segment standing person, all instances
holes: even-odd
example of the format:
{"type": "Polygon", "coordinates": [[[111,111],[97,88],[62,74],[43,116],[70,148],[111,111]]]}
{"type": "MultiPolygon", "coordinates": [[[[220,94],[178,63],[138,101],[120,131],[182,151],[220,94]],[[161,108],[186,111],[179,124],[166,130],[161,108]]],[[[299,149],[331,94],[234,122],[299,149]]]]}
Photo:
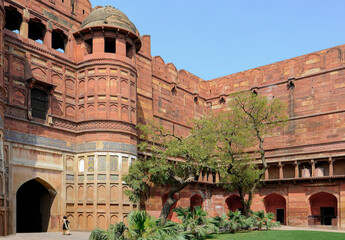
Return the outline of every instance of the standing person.
{"type": "Polygon", "coordinates": [[[66,216],[64,216],[63,219],[63,226],[62,224],[63,231],[63,235],[70,235],[69,228],[69,221],[68,221],[66,216]]]}

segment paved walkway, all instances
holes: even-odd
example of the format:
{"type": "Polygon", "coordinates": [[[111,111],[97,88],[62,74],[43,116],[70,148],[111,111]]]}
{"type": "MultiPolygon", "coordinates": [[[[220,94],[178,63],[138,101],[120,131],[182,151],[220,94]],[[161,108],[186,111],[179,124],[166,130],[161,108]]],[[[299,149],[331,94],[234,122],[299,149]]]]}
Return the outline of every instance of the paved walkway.
{"type": "MultiPolygon", "coordinates": [[[[70,236],[66,235],[62,235],[62,233],[60,232],[49,232],[47,233],[18,233],[18,234],[5,237],[3,237],[3,239],[10,240],[88,240],[88,238],[90,234],[90,232],[71,232],[70,236]]],[[[310,228],[296,227],[286,226],[282,226],[273,230],[290,230],[311,231],[315,231],[336,232],[345,233],[345,230],[336,230],[330,227],[329,228],[325,227],[321,228],[320,227],[310,228]]]]}
{"type": "Polygon", "coordinates": [[[90,233],[91,232],[71,232],[71,235],[64,235],[63,236],[61,232],[49,232],[45,233],[20,233],[13,235],[8,236],[3,238],[5,240],[88,240],[90,233]]]}
{"type": "Polygon", "coordinates": [[[309,231],[319,231],[330,232],[334,232],[345,233],[345,230],[340,230],[334,229],[331,227],[323,226],[311,227],[305,228],[307,227],[298,227],[286,226],[282,225],[281,227],[273,229],[276,230],[292,230],[309,231]]]}

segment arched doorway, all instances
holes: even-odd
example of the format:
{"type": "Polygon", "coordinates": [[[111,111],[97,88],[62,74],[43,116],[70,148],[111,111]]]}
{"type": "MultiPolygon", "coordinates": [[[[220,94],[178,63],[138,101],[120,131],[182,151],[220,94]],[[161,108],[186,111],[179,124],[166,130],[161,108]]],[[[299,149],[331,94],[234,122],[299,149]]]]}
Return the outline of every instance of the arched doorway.
{"type": "Polygon", "coordinates": [[[48,191],[48,189],[35,179],[32,179],[23,184],[18,190],[16,195],[17,207],[17,212],[16,216],[17,224],[17,233],[26,232],[47,232],[50,216],[50,209],[55,195],[52,191],[48,191]]]}
{"type": "Polygon", "coordinates": [[[275,221],[279,221],[282,224],[286,224],[286,201],[284,197],[278,194],[274,193],[273,193],[271,194],[270,194],[264,198],[265,211],[267,212],[271,212],[275,214],[275,221]]]}
{"type": "Polygon", "coordinates": [[[337,198],[333,195],[329,193],[324,192],[320,192],[313,195],[309,198],[311,216],[310,214],[309,219],[309,225],[336,225],[337,213],[337,198]]]}
{"type": "Polygon", "coordinates": [[[203,205],[203,201],[202,197],[198,194],[196,194],[192,196],[190,200],[190,207],[192,211],[195,208],[193,207],[201,206],[203,205]]]}
{"type": "Polygon", "coordinates": [[[233,212],[237,210],[241,211],[243,214],[243,205],[239,196],[235,195],[231,195],[233,196],[228,197],[225,202],[226,202],[228,209],[229,210],[233,212]]]}

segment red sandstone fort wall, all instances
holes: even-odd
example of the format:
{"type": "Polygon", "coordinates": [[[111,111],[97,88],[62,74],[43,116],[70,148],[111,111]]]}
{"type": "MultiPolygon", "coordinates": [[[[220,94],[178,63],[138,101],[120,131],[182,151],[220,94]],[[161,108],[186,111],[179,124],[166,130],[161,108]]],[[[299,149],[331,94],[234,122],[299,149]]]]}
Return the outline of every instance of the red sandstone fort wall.
{"type": "MultiPolygon", "coordinates": [[[[154,119],[176,134],[187,135],[191,125],[191,120],[212,112],[227,111],[229,94],[239,91],[251,90],[271,98],[280,98],[287,106],[289,121],[286,127],[277,129],[272,135],[266,138],[265,145],[270,166],[265,179],[265,185],[255,194],[253,210],[265,209],[265,200],[283,199],[269,194],[276,193],[285,199],[286,222],[292,225],[307,225],[312,210],[308,199],[319,191],[327,192],[335,196],[338,202],[338,226],[345,226],[345,187],[341,180],[345,174],[344,152],[345,124],[344,63],[345,45],[340,46],[211,80],[205,81],[185,70],[177,70],[173,63],[166,64],[160,56],[152,57],[150,35],[141,36],[142,48],[131,60],[126,55],[125,46],[128,36],[105,31],[104,35],[97,31],[76,35],[81,23],[91,11],[90,1],[77,1],[72,14],[72,1],[65,0],[63,4],[57,1],[6,1],[4,6],[16,7],[25,20],[19,35],[6,29],[1,33],[4,37],[4,72],[3,83],[6,90],[5,129],[8,133],[4,149],[4,158],[10,174],[0,176],[3,182],[1,191],[14,195],[23,182],[35,178],[43,179],[58,191],[58,202],[54,202],[52,223],[49,231],[57,230],[56,219],[63,214],[67,214],[77,230],[91,229],[95,226],[106,228],[108,224],[126,219],[129,211],[138,208],[122,193],[127,187],[121,180],[134,156],[128,157],[123,154],[124,163],[119,164],[123,169],[109,170],[93,169],[86,173],[79,171],[79,161],[94,157],[109,163],[113,160],[119,161],[115,155],[97,151],[112,151],[115,147],[106,144],[113,142],[137,146],[137,131],[134,127],[137,122],[154,119]],[[51,88],[47,122],[30,118],[30,83],[32,78],[51,88]],[[42,44],[28,38],[27,22],[31,19],[39,19],[47,28],[47,35],[42,44]],[[51,32],[54,28],[62,31],[68,38],[65,54],[51,48],[51,32]],[[117,37],[118,52],[114,54],[104,53],[104,37],[117,37]],[[94,53],[88,54],[83,38],[94,37],[94,53]],[[304,163],[310,165],[312,172],[310,178],[302,175],[304,163]],[[325,171],[324,178],[317,179],[316,171],[320,165],[325,171]],[[104,180],[104,176],[114,178],[110,180],[104,180]]],[[[222,214],[230,208],[226,200],[236,193],[226,193],[216,188],[208,173],[199,177],[199,182],[181,192],[178,197],[178,206],[190,206],[192,197],[196,195],[194,205],[201,199],[205,208],[211,215],[222,214]]],[[[159,214],[167,189],[157,188],[152,190],[152,197],[146,201],[145,208],[155,215],[159,214]]],[[[7,220],[8,232],[14,230],[15,216],[11,215],[11,224],[7,220]]],[[[9,198],[7,209],[14,209],[14,199],[9,198]]],[[[272,211],[282,205],[270,205],[272,211]]],[[[125,154],[129,149],[122,149],[125,154]]]]}

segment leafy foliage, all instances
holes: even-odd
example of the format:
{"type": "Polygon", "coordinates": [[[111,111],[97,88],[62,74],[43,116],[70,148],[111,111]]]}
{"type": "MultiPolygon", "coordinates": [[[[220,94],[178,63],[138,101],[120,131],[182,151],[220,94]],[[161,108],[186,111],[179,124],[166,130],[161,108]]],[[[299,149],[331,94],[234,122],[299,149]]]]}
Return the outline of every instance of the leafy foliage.
{"type": "Polygon", "coordinates": [[[263,211],[251,212],[251,216],[247,217],[241,214],[241,212],[237,210],[235,212],[229,211],[227,215],[222,215],[221,217],[209,218],[207,216],[207,212],[203,210],[201,206],[197,206],[192,211],[189,207],[185,208],[179,207],[174,210],[182,221],[180,224],[168,220],[165,225],[161,225],[160,220],[151,216],[146,211],[135,211],[131,212],[128,218],[129,222],[127,228],[123,222],[116,224],[110,225],[107,231],[99,228],[93,230],[88,240],[201,240],[206,238],[209,234],[213,234],[219,232],[228,232],[235,233],[239,231],[250,230],[257,228],[261,231],[264,225],[268,231],[272,227],[278,226],[281,224],[273,221],[274,217],[274,213],[266,213],[263,211]]]}
{"type": "Polygon", "coordinates": [[[163,226],[160,225],[159,219],[154,218],[144,211],[135,211],[130,213],[128,219],[130,220],[127,228],[123,222],[117,223],[119,224],[110,225],[107,231],[99,228],[93,230],[89,236],[89,240],[184,240],[186,239],[184,234],[181,230],[181,226],[177,223],[169,221],[163,226]]]}
{"type": "Polygon", "coordinates": [[[280,226],[280,222],[275,222],[273,221],[275,217],[274,213],[270,212],[265,213],[262,209],[261,211],[253,212],[254,213],[252,215],[256,218],[257,222],[258,229],[261,230],[264,225],[268,231],[271,227],[276,227],[280,226]]]}
{"type": "Polygon", "coordinates": [[[203,210],[201,206],[196,206],[192,211],[189,207],[185,208],[179,207],[174,210],[177,214],[177,215],[182,221],[181,226],[182,224],[182,227],[185,232],[187,239],[205,239],[207,235],[208,234],[213,233],[218,231],[217,227],[213,221],[213,219],[207,218],[207,212],[203,210]]]}
{"type": "Polygon", "coordinates": [[[171,186],[167,200],[160,216],[162,225],[164,225],[171,207],[177,200],[173,197],[175,193],[179,192],[196,178],[204,168],[210,169],[215,160],[211,156],[213,148],[212,144],[209,140],[207,135],[201,135],[197,127],[192,129],[188,136],[180,136],[172,132],[165,129],[159,124],[153,121],[148,121],[146,125],[137,125],[142,133],[141,138],[146,140],[139,144],[140,152],[144,152],[148,155],[138,159],[135,163],[130,166],[129,174],[123,178],[132,189],[126,192],[130,199],[138,201],[141,197],[147,197],[150,188],[156,186],[171,186]]]}
{"type": "Polygon", "coordinates": [[[248,92],[244,92],[231,95],[230,107],[229,111],[195,120],[188,135],[182,136],[175,133],[174,128],[170,131],[155,121],[149,121],[144,125],[137,125],[142,134],[140,138],[144,140],[139,145],[140,152],[146,153],[144,157],[140,157],[129,169],[129,174],[123,178],[132,189],[125,192],[133,202],[148,197],[151,188],[157,186],[170,186],[168,197],[162,209],[160,217],[163,226],[171,208],[176,201],[173,196],[197,178],[204,169],[213,172],[219,172],[221,177],[221,187],[231,190],[238,190],[244,209],[243,215],[248,216],[254,191],[260,185],[260,181],[267,167],[263,145],[265,136],[271,133],[273,129],[286,120],[284,105],[277,98],[269,99],[263,96],[257,96],[248,92]],[[262,168],[252,162],[257,159],[261,160],[262,168]]]}
{"type": "Polygon", "coordinates": [[[227,215],[224,215],[220,217],[215,217],[213,221],[220,230],[222,232],[226,232],[235,233],[239,231],[250,230],[255,229],[262,230],[264,225],[268,231],[271,227],[276,227],[280,226],[280,222],[274,222],[274,214],[270,212],[266,213],[263,210],[255,212],[251,212],[250,216],[246,216],[242,215],[240,211],[236,210],[237,211],[229,211],[227,215]]]}
{"type": "Polygon", "coordinates": [[[170,221],[163,226],[160,225],[159,219],[154,218],[144,211],[135,211],[129,214],[129,224],[128,231],[126,235],[129,240],[143,240],[158,239],[156,240],[165,239],[170,239],[181,240],[185,239],[182,233],[179,232],[179,225],[170,221]]]}
{"type": "Polygon", "coordinates": [[[116,223],[112,225],[112,224],[109,226],[107,231],[104,230],[99,228],[93,230],[90,235],[89,238],[89,240],[125,240],[124,234],[127,228],[123,222],[119,222],[121,223],[116,223]]]}
{"type": "Polygon", "coordinates": [[[107,231],[104,230],[99,228],[95,228],[97,229],[94,229],[91,233],[89,237],[89,240],[108,240],[107,235],[107,231]]]}
{"type": "Polygon", "coordinates": [[[218,158],[215,162],[218,166],[218,170],[221,176],[222,187],[231,191],[238,190],[244,209],[243,215],[249,216],[249,212],[254,191],[258,187],[267,167],[265,156],[264,141],[266,136],[272,133],[274,129],[282,125],[287,120],[285,107],[277,98],[269,99],[264,96],[260,96],[247,92],[232,94],[229,104],[230,110],[204,119],[198,122],[201,130],[201,135],[207,135],[211,138],[210,142],[215,143],[214,154],[218,158]],[[253,160],[259,160],[263,166],[258,167],[257,162],[255,165],[253,160]]]}

